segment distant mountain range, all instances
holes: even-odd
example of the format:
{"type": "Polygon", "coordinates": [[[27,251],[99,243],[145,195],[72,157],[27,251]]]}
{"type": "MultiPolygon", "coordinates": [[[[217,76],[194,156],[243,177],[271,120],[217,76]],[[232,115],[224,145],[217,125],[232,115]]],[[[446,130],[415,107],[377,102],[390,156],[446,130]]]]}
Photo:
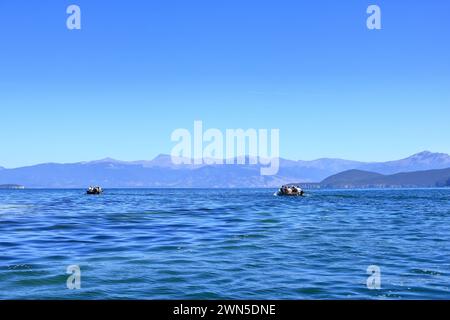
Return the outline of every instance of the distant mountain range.
{"type": "Polygon", "coordinates": [[[149,161],[122,161],[109,158],[95,161],[66,164],[50,163],[11,169],[0,168],[0,184],[19,184],[31,188],[84,188],[90,185],[100,185],[105,188],[118,187],[184,187],[188,188],[215,187],[231,188],[236,187],[276,187],[282,184],[293,182],[319,182],[328,177],[349,170],[358,170],[386,175],[404,172],[450,168],[450,155],[425,151],[407,158],[395,161],[383,162],[364,162],[326,158],[309,161],[295,161],[280,158],[280,170],[276,176],[260,176],[260,165],[173,165],[170,155],[160,155],[149,161]]]}
{"type": "Polygon", "coordinates": [[[401,187],[406,188],[450,187],[450,168],[443,169],[420,171],[399,173],[390,175],[385,175],[377,173],[359,170],[349,170],[332,176],[323,180],[320,184],[320,188],[396,188],[401,187]]]}

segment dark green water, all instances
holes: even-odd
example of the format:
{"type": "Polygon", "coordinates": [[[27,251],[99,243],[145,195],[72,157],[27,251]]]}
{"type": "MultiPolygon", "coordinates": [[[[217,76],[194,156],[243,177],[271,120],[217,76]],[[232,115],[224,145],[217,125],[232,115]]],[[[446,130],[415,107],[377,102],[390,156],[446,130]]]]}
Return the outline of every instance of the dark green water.
{"type": "Polygon", "coordinates": [[[274,190],[118,190],[107,190],[102,196],[87,196],[80,190],[0,190],[0,299],[223,299],[398,299],[450,299],[450,190],[313,191],[303,198],[274,197],[274,190]],[[367,267],[375,264],[381,269],[381,290],[369,290],[366,285],[367,267]],[[66,285],[68,265],[78,265],[81,270],[81,289],[69,290],[66,285]]]}

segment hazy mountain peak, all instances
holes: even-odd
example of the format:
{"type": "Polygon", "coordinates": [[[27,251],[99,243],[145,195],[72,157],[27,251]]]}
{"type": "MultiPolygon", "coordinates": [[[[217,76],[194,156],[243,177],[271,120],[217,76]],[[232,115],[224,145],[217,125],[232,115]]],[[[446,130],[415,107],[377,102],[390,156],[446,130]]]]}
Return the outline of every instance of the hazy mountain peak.
{"type": "Polygon", "coordinates": [[[159,154],[148,163],[148,165],[155,166],[167,167],[171,167],[174,165],[172,160],[172,156],[167,154],[159,154]]]}
{"type": "Polygon", "coordinates": [[[426,150],[421,152],[420,152],[412,156],[427,156],[433,154],[433,152],[426,150]]]}
{"type": "Polygon", "coordinates": [[[430,151],[423,151],[419,153],[413,155],[406,159],[415,159],[419,160],[426,159],[446,159],[450,160],[450,156],[448,154],[442,153],[434,153],[430,151]]]}
{"type": "Polygon", "coordinates": [[[90,161],[84,162],[81,163],[85,164],[93,164],[110,163],[127,163],[124,161],[122,161],[108,157],[105,158],[97,160],[90,161]]]}
{"type": "Polygon", "coordinates": [[[101,159],[96,162],[118,162],[120,161],[113,158],[107,157],[102,159],[101,159]]]}
{"type": "Polygon", "coordinates": [[[164,160],[171,159],[171,155],[165,154],[161,153],[163,154],[159,154],[150,161],[155,161],[164,160]]]}
{"type": "Polygon", "coordinates": [[[392,174],[400,172],[408,172],[424,170],[438,169],[442,169],[450,167],[450,155],[443,153],[435,153],[428,151],[423,151],[409,157],[399,160],[384,162],[371,163],[362,165],[358,169],[366,170],[386,174],[392,174]]]}

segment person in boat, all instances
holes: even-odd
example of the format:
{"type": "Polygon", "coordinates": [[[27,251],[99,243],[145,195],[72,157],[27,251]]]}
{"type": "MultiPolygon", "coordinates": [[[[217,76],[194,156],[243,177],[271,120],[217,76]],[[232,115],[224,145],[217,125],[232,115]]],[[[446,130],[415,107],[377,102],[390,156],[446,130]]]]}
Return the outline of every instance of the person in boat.
{"type": "Polygon", "coordinates": [[[292,194],[292,190],[291,187],[284,185],[281,188],[281,193],[287,195],[288,195],[292,194]]]}
{"type": "Polygon", "coordinates": [[[289,186],[283,185],[280,189],[280,193],[283,195],[298,195],[302,196],[304,195],[304,191],[298,186],[289,186]]]}
{"type": "Polygon", "coordinates": [[[293,189],[295,194],[300,194],[298,195],[302,196],[304,195],[304,191],[298,186],[293,186],[293,189]]]}
{"type": "Polygon", "coordinates": [[[98,186],[96,186],[94,187],[90,186],[87,191],[88,194],[98,194],[102,193],[102,188],[98,186]]]}

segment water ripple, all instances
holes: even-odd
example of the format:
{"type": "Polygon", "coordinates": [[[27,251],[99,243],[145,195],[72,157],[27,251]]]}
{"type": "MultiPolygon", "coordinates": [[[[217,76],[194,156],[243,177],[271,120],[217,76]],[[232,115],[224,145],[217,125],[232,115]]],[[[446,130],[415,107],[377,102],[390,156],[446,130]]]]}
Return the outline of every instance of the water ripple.
{"type": "Polygon", "coordinates": [[[450,285],[450,189],[425,190],[313,191],[303,198],[273,197],[273,190],[118,190],[107,190],[103,196],[89,197],[82,190],[0,190],[0,281],[2,288],[0,299],[171,299],[404,299],[447,299],[450,285]],[[78,264],[82,271],[82,289],[66,290],[66,267],[78,264]],[[366,285],[367,269],[371,264],[381,267],[381,290],[369,290],[366,285]]]}

